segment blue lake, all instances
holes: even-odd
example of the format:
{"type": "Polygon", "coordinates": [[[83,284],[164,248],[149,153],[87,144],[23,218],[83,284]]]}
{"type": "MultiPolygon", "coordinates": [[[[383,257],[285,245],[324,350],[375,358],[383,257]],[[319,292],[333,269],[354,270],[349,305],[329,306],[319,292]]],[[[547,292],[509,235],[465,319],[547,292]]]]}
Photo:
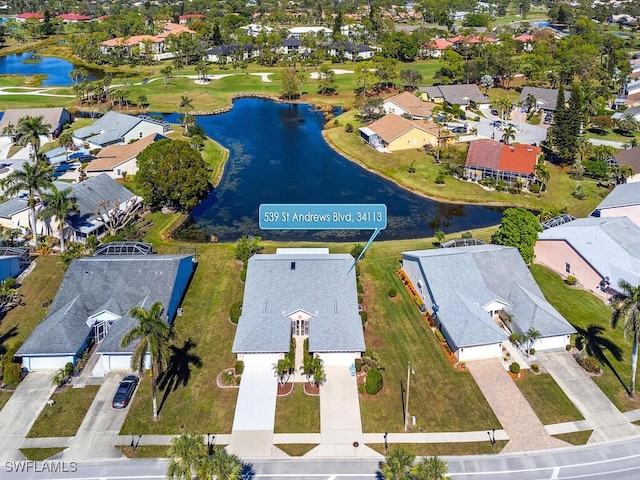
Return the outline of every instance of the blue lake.
{"type": "MultiPolygon", "coordinates": [[[[293,240],[331,240],[362,241],[369,238],[371,231],[261,231],[258,224],[258,210],[261,203],[309,204],[330,203],[367,203],[386,204],[388,213],[388,226],[377,238],[384,239],[404,239],[431,236],[439,228],[448,233],[499,224],[503,209],[498,208],[441,203],[411,193],[380,177],[361,168],[338,154],[328,146],[321,134],[325,118],[307,105],[291,105],[256,99],[240,99],[230,112],[215,116],[198,117],[197,121],[209,136],[229,149],[230,155],[220,184],[192,213],[192,218],[198,227],[222,241],[233,241],[243,235],[260,235],[266,239],[293,240]]],[[[173,114],[166,118],[173,123],[178,122],[178,115],[173,114]]],[[[425,155],[425,161],[433,161],[425,155]]]]}
{"type": "MultiPolygon", "coordinates": [[[[76,66],[69,61],[53,57],[44,57],[34,56],[30,51],[29,53],[15,54],[8,55],[0,58],[0,74],[36,75],[43,74],[48,76],[42,83],[43,86],[68,86],[73,84],[73,80],[68,75],[76,66]]],[[[102,77],[102,72],[95,70],[88,70],[88,80],[92,81],[102,77]]]]}

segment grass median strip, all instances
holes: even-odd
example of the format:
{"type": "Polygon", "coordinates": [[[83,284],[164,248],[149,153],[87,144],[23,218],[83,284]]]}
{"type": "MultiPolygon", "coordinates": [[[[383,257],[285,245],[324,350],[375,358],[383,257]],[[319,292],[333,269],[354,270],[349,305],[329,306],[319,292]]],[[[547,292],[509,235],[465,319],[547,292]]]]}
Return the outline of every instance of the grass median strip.
{"type": "Polygon", "coordinates": [[[60,452],[66,449],[63,447],[51,447],[49,448],[21,448],[19,449],[28,460],[35,461],[43,461],[60,452]]]}
{"type": "Polygon", "coordinates": [[[320,433],[320,398],[317,396],[310,396],[305,394],[303,390],[303,384],[295,384],[293,391],[288,396],[278,396],[276,402],[276,410],[274,430],[275,433],[320,433]]]}

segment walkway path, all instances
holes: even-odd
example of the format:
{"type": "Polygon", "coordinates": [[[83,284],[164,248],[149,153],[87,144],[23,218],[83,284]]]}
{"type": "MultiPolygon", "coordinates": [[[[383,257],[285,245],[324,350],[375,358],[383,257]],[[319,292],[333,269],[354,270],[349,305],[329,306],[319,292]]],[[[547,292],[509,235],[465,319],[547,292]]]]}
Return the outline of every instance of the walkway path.
{"type": "Polygon", "coordinates": [[[488,359],[479,361],[467,362],[468,368],[508,436],[510,440],[502,451],[507,452],[535,450],[563,447],[569,444],[550,436],[518,388],[503,367],[499,359],[488,359]]]}
{"type": "Polygon", "coordinates": [[[52,384],[53,372],[48,373],[30,373],[18,386],[0,412],[0,455],[3,460],[24,460],[25,458],[18,449],[40,414],[55,390],[55,386],[52,384]]]}
{"type": "Polygon", "coordinates": [[[589,443],[612,441],[640,434],[640,429],[629,422],[625,416],[619,411],[587,374],[575,361],[568,352],[564,351],[539,353],[537,356],[541,364],[552,376],[583,416],[593,430],[589,443]]]}

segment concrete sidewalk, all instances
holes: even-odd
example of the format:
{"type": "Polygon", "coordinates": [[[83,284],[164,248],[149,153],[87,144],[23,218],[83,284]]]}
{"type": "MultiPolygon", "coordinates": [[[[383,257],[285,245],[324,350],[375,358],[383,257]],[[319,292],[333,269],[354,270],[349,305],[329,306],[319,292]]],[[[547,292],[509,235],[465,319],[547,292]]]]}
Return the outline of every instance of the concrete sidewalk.
{"type": "Polygon", "coordinates": [[[580,412],[593,430],[589,443],[612,441],[633,436],[640,434],[640,429],[631,423],[627,419],[613,404],[593,381],[587,373],[578,365],[569,352],[563,351],[541,353],[537,354],[539,361],[552,376],[568,397],[580,412]]]}
{"type": "Polygon", "coordinates": [[[525,451],[564,447],[568,446],[568,444],[549,435],[529,404],[502,365],[500,359],[488,359],[479,361],[467,362],[468,368],[506,433],[510,440],[503,450],[505,452],[525,451]]]}

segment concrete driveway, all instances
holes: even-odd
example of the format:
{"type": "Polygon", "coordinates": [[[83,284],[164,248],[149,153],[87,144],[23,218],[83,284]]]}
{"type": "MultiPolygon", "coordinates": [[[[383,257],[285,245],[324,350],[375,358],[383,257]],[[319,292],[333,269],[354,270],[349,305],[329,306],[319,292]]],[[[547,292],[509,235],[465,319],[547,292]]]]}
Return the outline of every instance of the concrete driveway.
{"type": "MultiPolygon", "coordinates": [[[[524,143],[529,144],[535,143],[539,144],[546,139],[547,134],[547,130],[544,125],[537,126],[526,123],[526,115],[517,109],[512,112],[511,117],[508,122],[513,124],[518,128],[516,132],[516,138],[512,142],[524,143]]],[[[483,114],[488,118],[480,118],[479,122],[468,121],[468,128],[477,128],[478,132],[477,137],[469,136],[464,136],[463,139],[470,140],[485,138],[501,140],[503,131],[491,126],[492,122],[501,118],[491,114],[489,110],[483,110],[483,114]]]]}
{"type": "Polygon", "coordinates": [[[32,372],[22,381],[0,412],[0,458],[4,460],[20,460],[25,458],[18,449],[53,393],[56,387],[52,384],[53,372],[32,372]]]}
{"type": "MultiPolygon", "coordinates": [[[[66,460],[92,460],[124,457],[114,446],[117,444],[121,428],[126,418],[129,407],[122,409],[113,409],[111,403],[119,383],[125,375],[125,372],[110,372],[105,378],[84,419],[77,433],[71,442],[69,448],[63,452],[62,458],[66,460]]],[[[151,418],[151,404],[149,404],[149,410],[151,418]]]]}

